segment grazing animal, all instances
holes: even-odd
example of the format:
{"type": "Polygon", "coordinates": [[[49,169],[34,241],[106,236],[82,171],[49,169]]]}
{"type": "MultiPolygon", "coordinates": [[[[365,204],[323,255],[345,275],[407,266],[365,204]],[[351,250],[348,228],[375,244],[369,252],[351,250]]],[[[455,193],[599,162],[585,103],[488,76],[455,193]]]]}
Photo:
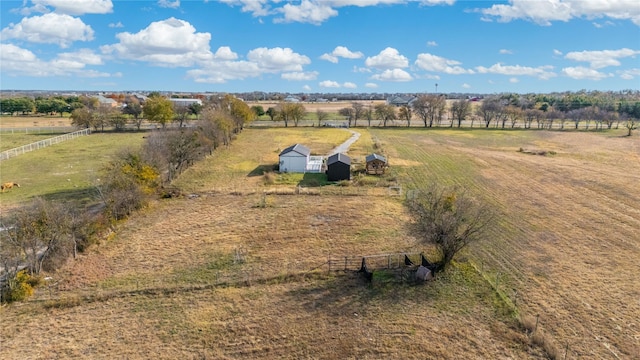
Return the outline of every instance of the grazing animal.
{"type": "Polygon", "coordinates": [[[17,183],[13,182],[9,182],[5,183],[4,182],[1,186],[0,184],[0,191],[3,192],[6,190],[13,188],[15,185],[15,187],[19,187],[21,186],[17,183]]]}

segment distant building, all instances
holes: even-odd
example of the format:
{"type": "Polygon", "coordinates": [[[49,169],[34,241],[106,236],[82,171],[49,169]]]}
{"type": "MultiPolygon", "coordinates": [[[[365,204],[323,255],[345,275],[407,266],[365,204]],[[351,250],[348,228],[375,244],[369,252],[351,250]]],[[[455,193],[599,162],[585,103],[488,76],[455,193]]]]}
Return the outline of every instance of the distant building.
{"type": "Polygon", "coordinates": [[[175,107],[187,107],[195,103],[202,105],[202,100],[194,98],[169,98],[169,99],[175,107]]]}
{"type": "Polygon", "coordinates": [[[110,108],[117,107],[118,103],[118,102],[113,99],[105,97],[101,95],[96,95],[95,98],[97,98],[99,103],[99,107],[110,108]]]}
{"type": "Polygon", "coordinates": [[[300,99],[294,96],[290,95],[284,98],[285,103],[286,102],[290,102],[295,103],[300,102],[300,99]]]}
{"type": "Polygon", "coordinates": [[[387,99],[387,104],[398,106],[411,106],[413,103],[417,98],[413,96],[396,96],[388,98],[387,99]]]}

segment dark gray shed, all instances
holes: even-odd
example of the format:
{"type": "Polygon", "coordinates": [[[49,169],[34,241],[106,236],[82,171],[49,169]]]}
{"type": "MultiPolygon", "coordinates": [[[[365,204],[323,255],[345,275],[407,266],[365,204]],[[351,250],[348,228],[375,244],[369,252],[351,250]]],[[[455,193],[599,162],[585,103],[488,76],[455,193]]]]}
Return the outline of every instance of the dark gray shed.
{"type": "Polygon", "coordinates": [[[350,180],[350,169],[351,159],[347,155],[340,153],[332,155],[327,159],[327,168],[326,172],[328,181],[333,181],[350,180]]]}

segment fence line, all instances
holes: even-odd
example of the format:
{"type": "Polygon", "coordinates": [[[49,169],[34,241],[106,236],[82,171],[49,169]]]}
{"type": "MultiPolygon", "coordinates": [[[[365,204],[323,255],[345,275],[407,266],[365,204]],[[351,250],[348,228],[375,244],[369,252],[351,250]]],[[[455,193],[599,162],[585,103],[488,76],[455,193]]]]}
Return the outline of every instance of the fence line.
{"type": "Polygon", "coordinates": [[[16,148],[11,149],[0,153],[0,161],[8,159],[25,153],[43,148],[68,140],[76,138],[82,136],[88,136],[91,132],[89,128],[85,129],[66,134],[43,140],[29,144],[16,148]]]}

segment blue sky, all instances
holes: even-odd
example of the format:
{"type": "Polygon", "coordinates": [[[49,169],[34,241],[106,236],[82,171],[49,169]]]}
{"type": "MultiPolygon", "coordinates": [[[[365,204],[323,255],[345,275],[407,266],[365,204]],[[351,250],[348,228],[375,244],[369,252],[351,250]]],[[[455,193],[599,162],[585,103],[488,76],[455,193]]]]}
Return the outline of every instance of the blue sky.
{"type": "Polygon", "coordinates": [[[299,93],[325,92],[346,93],[449,92],[491,93],[512,92],[518,93],[590,90],[640,90],[640,0],[534,0],[484,1],[438,0],[170,0],[150,1],[86,0],[3,0],[0,4],[0,90],[84,90],[112,92],[137,90],[238,92],[257,91],[299,93]]]}

